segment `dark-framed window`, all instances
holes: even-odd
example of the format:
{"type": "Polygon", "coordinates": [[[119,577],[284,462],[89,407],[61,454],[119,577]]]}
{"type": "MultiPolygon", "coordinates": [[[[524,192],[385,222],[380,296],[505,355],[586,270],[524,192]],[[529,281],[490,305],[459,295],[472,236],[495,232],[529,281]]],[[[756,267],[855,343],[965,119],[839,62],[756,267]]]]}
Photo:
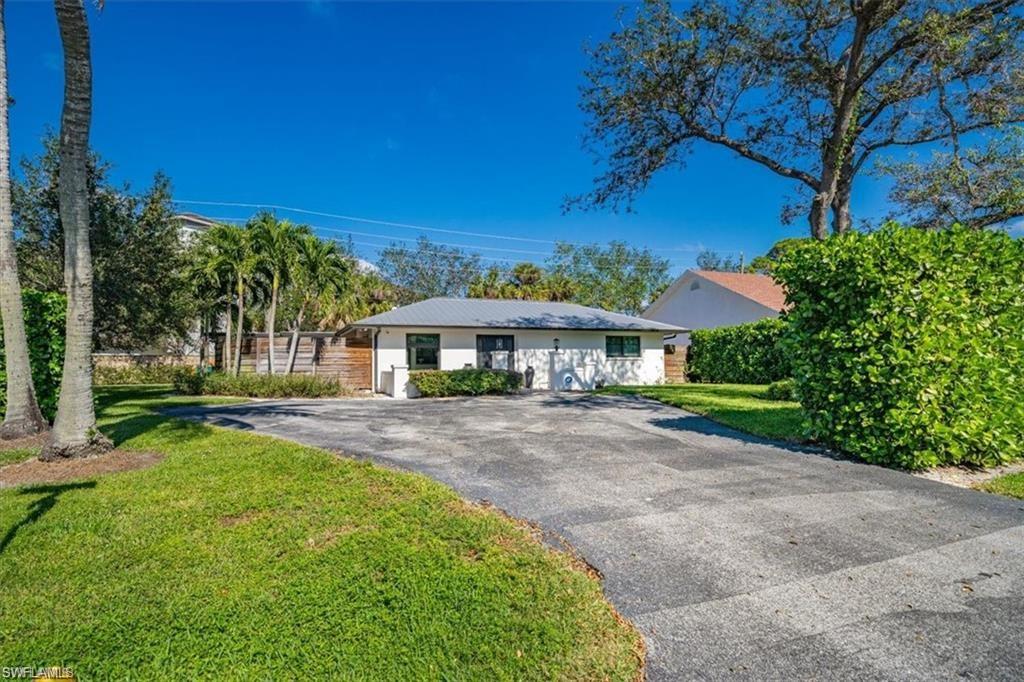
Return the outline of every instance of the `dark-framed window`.
{"type": "Polygon", "coordinates": [[[608,358],[640,357],[641,353],[640,336],[606,336],[606,353],[608,358]]]}
{"type": "Polygon", "coordinates": [[[406,334],[406,340],[408,364],[411,370],[439,369],[440,334],[406,334]]]}

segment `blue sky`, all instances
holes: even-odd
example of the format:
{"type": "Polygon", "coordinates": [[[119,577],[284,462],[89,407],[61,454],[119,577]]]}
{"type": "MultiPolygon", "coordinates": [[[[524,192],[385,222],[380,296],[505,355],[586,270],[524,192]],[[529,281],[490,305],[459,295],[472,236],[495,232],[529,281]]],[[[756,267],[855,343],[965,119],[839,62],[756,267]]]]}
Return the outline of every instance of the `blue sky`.
{"type": "MultiPolygon", "coordinates": [[[[553,239],[605,242],[614,238],[649,247],[672,260],[676,271],[692,266],[698,246],[754,257],[780,238],[805,234],[804,222],[786,227],[779,223],[779,209],[793,185],[722,150],[702,148],[689,159],[687,170],[663,172],[627,215],[606,211],[561,215],[562,197],[587,190],[598,169],[580,146],[584,118],[577,108],[585,41],[598,42],[615,29],[618,3],[269,3],[131,3],[108,0],[102,13],[91,9],[95,83],[93,147],[115,165],[115,178],[142,188],[159,168],[171,176],[178,199],[274,204],[400,223],[537,240],[529,242],[429,232],[434,240],[483,247],[486,257],[542,260],[553,239]]],[[[13,158],[38,153],[41,132],[58,126],[62,83],[60,45],[51,3],[13,2],[7,8],[13,158]]],[[[359,253],[372,260],[378,243],[417,236],[417,230],[282,212],[278,214],[337,230],[355,230],[359,253]]],[[[855,205],[859,217],[878,213],[885,188],[863,179],[855,205]]],[[[250,208],[190,206],[214,217],[245,218],[250,208]]]]}

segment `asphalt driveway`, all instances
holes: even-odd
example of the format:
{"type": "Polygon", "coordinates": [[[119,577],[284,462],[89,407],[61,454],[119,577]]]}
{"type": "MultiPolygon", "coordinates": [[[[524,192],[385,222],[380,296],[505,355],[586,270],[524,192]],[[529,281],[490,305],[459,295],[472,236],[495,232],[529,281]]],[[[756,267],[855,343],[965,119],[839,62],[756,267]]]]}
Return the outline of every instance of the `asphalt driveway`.
{"type": "Polygon", "coordinates": [[[648,674],[653,679],[723,678],[1020,679],[1024,646],[1024,502],[956,488],[893,471],[759,441],[670,407],[636,398],[537,394],[528,396],[425,401],[359,400],[262,402],[176,411],[181,415],[231,427],[256,430],[425,473],[456,488],[467,499],[485,499],[564,537],[603,574],[608,598],[643,631],[648,644],[648,674]]]}

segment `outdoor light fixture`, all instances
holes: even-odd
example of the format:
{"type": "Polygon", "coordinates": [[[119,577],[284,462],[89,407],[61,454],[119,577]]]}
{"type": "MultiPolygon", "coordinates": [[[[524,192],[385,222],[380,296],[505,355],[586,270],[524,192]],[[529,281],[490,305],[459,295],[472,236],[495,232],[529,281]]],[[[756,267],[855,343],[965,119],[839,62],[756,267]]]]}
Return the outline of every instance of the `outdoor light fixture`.
{"type": "Polygon", "coordinates": [[[560,339],[556,337],[553,341],[554,341],[554,350],[557,352],[559,349],[560,339]]]}

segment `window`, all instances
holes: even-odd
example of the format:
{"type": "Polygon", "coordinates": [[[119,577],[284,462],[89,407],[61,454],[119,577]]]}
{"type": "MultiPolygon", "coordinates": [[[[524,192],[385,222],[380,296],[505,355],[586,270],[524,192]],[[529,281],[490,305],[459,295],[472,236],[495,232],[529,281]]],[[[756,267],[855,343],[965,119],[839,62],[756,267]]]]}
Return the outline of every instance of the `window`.
{"type": "Polygon", "coordinates": [[[640,357],[640,336],[606,336],[606,353],[608,358],[640,357]]]}
{"type": "Polygon", "coordinates": [[[439,369],[439,354],[440,338],[439,334],[407,334],[407,349],[408,363],[411,370],[439,369]]]}

